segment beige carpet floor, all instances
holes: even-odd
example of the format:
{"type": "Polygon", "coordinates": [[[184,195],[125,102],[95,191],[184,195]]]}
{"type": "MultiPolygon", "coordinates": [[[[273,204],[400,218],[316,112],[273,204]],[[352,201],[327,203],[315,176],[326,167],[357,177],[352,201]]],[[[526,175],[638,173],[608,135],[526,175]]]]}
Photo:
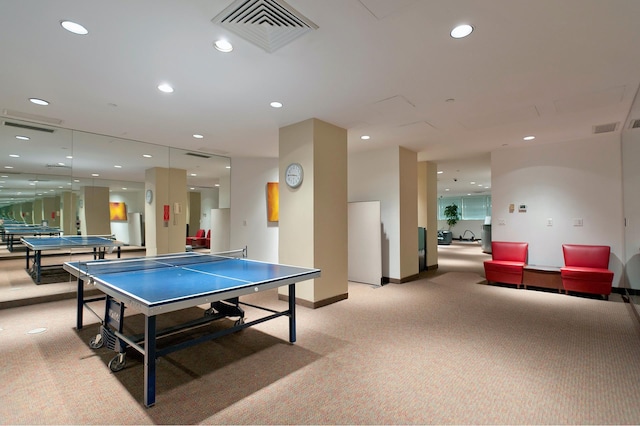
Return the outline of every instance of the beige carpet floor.
{"type": "MultiPolygon", "coordinates": [[[[419,281],[376,287],[350,282],[348,299],[319,309],[298,308],[298,342],[288,344],[287,319],[281,318],[211,342],[180,351],[158,360],[157,405],[146,409],[142,403],[143,371],[140,356],[129,351],[126,369],[113,374],[106,365],[114,353],[105,348],[93,350],[86,343],[97,331],[97,319],[87,314],[83,330],[75,330],[75,300],[69,299],[0,310],[0,423],[9,424],[640,424],[640,327],[629,306],[617,296],[608,301],[551,292],[487,285],[475,262],[462,267],[425,273],[419,281]],[[39,328],[47,328],[43,333],[28,334],[39,328]]],[[[281,309],[285,306],[274,290],[250,295],[246,301],[281,309]]],[[[132,311],[127,323],[133,330],[140,326],[141,318],[132,311]]],[[[201,315],[201,308],[193,308],[178,315],[201,315]]],[[[250,320],[262,314],[248,307],[247,315],[250,320]]],[[[463,247],[482,259],[479,249],[463,247]]],[[[227,327],[228,321],[220,320],[213,327],[227,327]]]]}

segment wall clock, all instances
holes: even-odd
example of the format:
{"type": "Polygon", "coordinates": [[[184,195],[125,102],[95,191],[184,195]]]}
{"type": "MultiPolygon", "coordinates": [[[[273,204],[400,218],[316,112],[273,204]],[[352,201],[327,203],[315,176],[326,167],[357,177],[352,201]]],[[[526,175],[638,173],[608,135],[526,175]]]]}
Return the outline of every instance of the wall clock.
{"type": "Polygon", "coordinates": [[[288,186],[292,188],[296,188],[300,186],[303,180],[303,174],[304,174],[302,166],[298,163],[292,163],[287,166],[285,173],[285,181],[288,186]]]}
{"type": "Polygon", "coordinates": [[[150,205],[153,199],[153,192],[151,189],[147,189],[145,196],[146,202],[150,205]]]}

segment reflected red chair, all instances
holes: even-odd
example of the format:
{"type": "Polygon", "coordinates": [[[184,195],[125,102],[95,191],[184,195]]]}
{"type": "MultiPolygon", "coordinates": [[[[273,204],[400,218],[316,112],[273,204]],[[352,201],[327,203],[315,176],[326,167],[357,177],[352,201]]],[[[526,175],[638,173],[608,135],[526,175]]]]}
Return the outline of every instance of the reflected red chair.
{"type": "Polygon", "coordinates": [[[488,260],[484,262],[485,275],[488,282],[492,282],[514,284],[519,288],[523,281],[523,271],[528,259],[528,243],[522,242],[512,242],[492,241],[492,260],[488,260]]]}
{"type": "Polygon", "coordinates": [[[199,247],[204,246],[205,229],[200,229],[196,232],[195,236],[189,237],[186,238],[186,243],[187,245],[191,245],[193,247],[199,247]]]}
{"type": "Polygon", "coordinates": [[[206,248],[210,249],[211,241],[211,230],[208,230],[206,236],[205,240],[205,244],[206,248]]]}

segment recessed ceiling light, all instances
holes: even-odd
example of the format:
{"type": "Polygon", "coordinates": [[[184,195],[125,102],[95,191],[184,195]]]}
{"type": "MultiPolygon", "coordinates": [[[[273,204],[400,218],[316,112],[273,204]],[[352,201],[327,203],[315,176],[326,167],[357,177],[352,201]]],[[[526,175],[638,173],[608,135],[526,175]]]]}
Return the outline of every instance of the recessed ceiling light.
{"type": "Polygon", "coordinates": [[[215,187],[220,187],[220,184],[214,184],[215,187]]]}
{"type": "Polygon", "coordinates": [[[228,53],[232,51],[233,49],[233,45],[232,47],[231,43],[226,40],[218,40],[214,42],[214,45],[215,49],[224,53],[228,53]]]}
{"type": "Polygon", "coordinates": [[[69,155],[65,157],[68,159],[72,159],[74,157],[70,155],[69,155]]]}
{"type": "Polygon", "coordinates": [[[369,140],[370,138],[370,136],[368,135],[363,135],[359,138],[361,138],[361,140],[369,140]]]}
{"type": "Polygon", "coordinates": [[[195,173],[191,173],[190,176],[195,177],[198,175],[195,173]]]}
{"type": "Polygon", "coordinates": [[[16,154],[9,154],[10,157],[15,158],[19,158],[20,156],[16,154]]]}
{"type": "Polygon", "coordinates": [[[13,169],[13,167],[11,166],[4,166],[5,169],[13,169]]]}
{"type": "Polygon", "coordinates": [[[535,138],[535,136],[527,136],[522,139],[526,141],[534,140],[535,138]]]}
{"type": "Polygon", "coordinates": [[[16,139],[23,140],[30,140],[30,138],[26,136],[16,135],[18,136],[15,136],[16,139]]]}
{"type": "Polygon", "coordinates": [[[445,191],[450,191],[450,189],[448,188],[446,188],[445,191]]]}
{"type": "Polygon", "coordinates": [[[35,104],[44,106],[49,105],[49,102],[45,100],[37,98],[30,98],[29,101],[35,104]]]}
{"type": "Polygon", "coordinates": [[[166,93],[173,93],[174,91],[173,87],[166,83],[164,83],[159,85],[158,84],[158,89],[163,92],[166,93]]]}
{"type": "Polygon", "coordinates": [[[65,166],[65,163],[61,162],[56,163],[60,166],[65,166]]]}
{"type": "Polygon", "coordinates": [[[443,174],[443,171],[437,171],[437,174],[443,174]]]}
{"type": "Polygon", "coordinates": [[[147,154],[143,154],[143,157],[146,158],[152,158],[152,155],[147,154]]]}
{"type": "Polygon", "coordinates": [[[122,168],[122,166],[120,165],[114,165],[114,168],[122,168]]]}
{"type": "Polygon", "coordinates": [[[461,24],[463,25],[456,26],[450,33],[451,37],[456,38],[456,39],[463,38],[467,36],[472,33],[474,29],[471,25],[465,24],[461,24]]]}
{"type": "Polygon", "coordinates": [[[88,30],[86,28],[79,24],[71,21],[61,21],[60,23],[63,28],[68,31],[75,34],[80,35],[84,35],[88,34],[88,30]]]}
{"type": "Polygon", "coordinates": [[[284,105],[280,102],[276,101],[270,103],[270,106],[274,108],[280,108],[284,105]]]}
{"type": "Polygon", "coordinates": [[[127,190],[127,187],[123,187],[120,189],[124,190],[127,190]]]}
{"type": "Polygon", "coordinates": [[[99,174],[97,173],[92,173],[91,176],[95,177],[99,177],[99,174]]]}
{"type": "Polygon", "coordinates": [[[202,139],[204,136],[200,134],[193,134],[193,137],[197,139],[202,139]]]}
{"type": "Polygon", "coordinates": [[[477,183],[475,181],[471,181],[470,184],[474,185],[477,183]]]}

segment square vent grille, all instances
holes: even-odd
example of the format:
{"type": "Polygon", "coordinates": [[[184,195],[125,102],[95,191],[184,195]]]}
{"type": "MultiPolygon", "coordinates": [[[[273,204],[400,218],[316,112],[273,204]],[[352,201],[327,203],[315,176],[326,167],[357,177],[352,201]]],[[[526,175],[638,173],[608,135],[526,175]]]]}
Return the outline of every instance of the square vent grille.
{"type": "Polygon", "coordinates": [[[212,19],[212,22],[221,26],[235,33],[252,43],[271,53],[310,31],[316,30],[318,26],[297,11],[283,0],[237,0],[212,19]]]}

